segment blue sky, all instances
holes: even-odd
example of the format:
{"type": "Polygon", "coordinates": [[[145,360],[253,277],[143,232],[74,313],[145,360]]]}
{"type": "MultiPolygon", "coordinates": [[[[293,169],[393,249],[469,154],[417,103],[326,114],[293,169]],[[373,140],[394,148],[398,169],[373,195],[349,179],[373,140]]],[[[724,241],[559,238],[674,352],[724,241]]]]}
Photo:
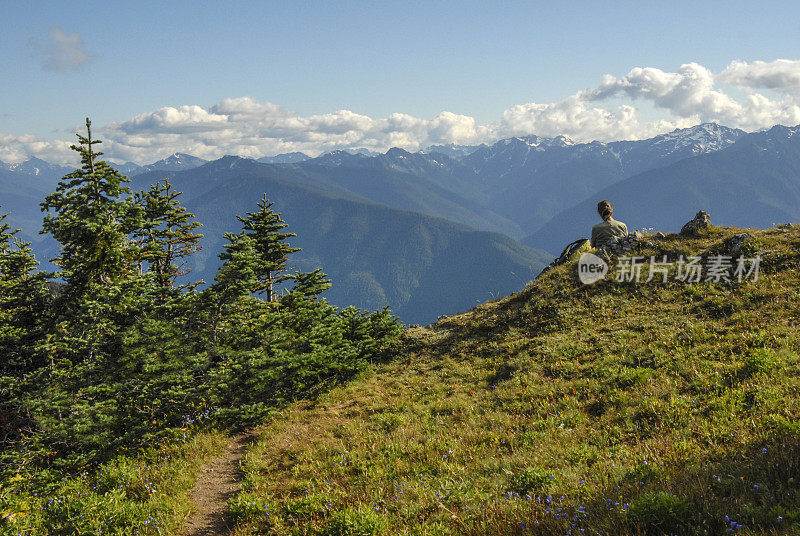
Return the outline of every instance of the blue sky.
{"type": "MultiPolygon", "coordinates": [[[[637,137],[703,120],[726,120],[744,128],[762,127],[759,121],[793,120],[797,89],[793,75],[798,64],[772,64],[777,59],[797,60],[800,47],[800,2],[572,2],[568,3],[478,2],[216,2],[202,7],[199,2],[31,2],[8,3],[0,39],[0,63],[7,80],[0,94],[0,159],[8,160],[31,154],[55,157],[64,150],[44,142],[69,139],[86,114],[114,141],[119,158],[144,159],[182,147],[212,156],[215,139],[223,150],[237,149],[253,155],[291,149],[315,151],[358,144],[380,148],[393,141],[413,147],[429,142],[473,142],[509,134],[533,133],[553,136],[558,128],[575,138],[637,137]],[[691,108],[633,93],[621,84],[602,98],[601,107],[616,117],[616,121],[570,122],[571,112],[559,123],[539,109],[520,109],[509,125],[495,127],[515,105],[561,103],[583,90],[600,88],[605,74],[623,80],[635,67],[652,68],[664,73],[679,73],[682,65],[696,64],[717,77],[734,61],[763,62],[755,84],[749,71],[725,86],[714,77],[714,87],[741,104],[754,92],[782,105],[782,112],[722,112],[720,107],[691,108]],[[186,134],[201,127],[155,128],[154,123],[132,124],[131,119],[167,108],[194,106],[207,110],[226,100],[247,97],[250,103],[277,105],[284,120],[292,114],[304,120],[286,135],[278,135],[264,125],[275,125],[275,110],[260,109],[234,143],[216,134],[199,138],[186,134]],[[446,116],[439,127],[405,121],[395,137],[358,136],[359,129],[387,131],[386,125],[374,123],[397,113],[430,122],[444,111],[474,120],[475,128],[451,128],[455,120],[446,116]],[[338,117],[309,125],[304,118],[325,116],[341,109],[374,121],[338,117]],[[634,107],[636,126],[618,127],[627,111],[618,106],[634,107]],[[788,77],[783,85],[763,81],[776,72],[788,77]],[[297,133],[304,126],[317,129],[318,137],[297,133]],[[272,142],[246,145],[263,135],[272,142]],[[143,144],[142,135],[161,140],[143,144]],[[331,121],[350,125],[330,127],[331,121]],[[355,125],[352,135],[342,130],[355,125]]],[[[223,114],[229,120],[235,112],[229,105],[223,114]]],[[[160,125],[173,124],[162,115],[160,125]]]]}

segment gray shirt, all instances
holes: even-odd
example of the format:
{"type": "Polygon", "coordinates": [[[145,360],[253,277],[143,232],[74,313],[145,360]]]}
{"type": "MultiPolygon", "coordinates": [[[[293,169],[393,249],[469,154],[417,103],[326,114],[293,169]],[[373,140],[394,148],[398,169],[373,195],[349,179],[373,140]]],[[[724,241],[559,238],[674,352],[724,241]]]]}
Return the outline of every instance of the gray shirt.
{"type": "Polygon", "coordinates": [[[616,221],[612,217],[608,220],[600,223],[592,227],[591,241],[591,245],[596,248],[600,248],[611,244],[614,237],[620,237],[627,236],[628,232],[627,227],[624,223],[616,221]]]}

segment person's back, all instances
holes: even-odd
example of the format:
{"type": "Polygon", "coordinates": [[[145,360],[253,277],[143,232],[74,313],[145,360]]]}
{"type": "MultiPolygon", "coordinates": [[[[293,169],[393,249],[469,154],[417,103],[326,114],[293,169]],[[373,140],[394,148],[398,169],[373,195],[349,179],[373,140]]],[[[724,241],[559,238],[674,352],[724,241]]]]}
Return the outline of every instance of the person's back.
{"type": "Polygon", "coordinates": [[[604,200],[598,204],[598,212],[604,221],[593,226],[590,242],[592,246],[598,249],[610,245],[616,237],[623,237],[628,235],[627,227],[624,223],[614,220],[612,216],[613,212],[613,208],[609,202],[604,200]]]}

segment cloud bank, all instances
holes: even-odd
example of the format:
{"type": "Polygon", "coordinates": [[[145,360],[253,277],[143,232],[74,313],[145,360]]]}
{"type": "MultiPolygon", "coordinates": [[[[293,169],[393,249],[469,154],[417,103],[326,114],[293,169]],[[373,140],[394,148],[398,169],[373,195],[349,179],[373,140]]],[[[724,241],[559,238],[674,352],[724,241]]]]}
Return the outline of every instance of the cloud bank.
{"type": "MultiPolygon", "coordinates": [[[[98,129],[104,140],[103,150],[111,160],[149,163],[174,152],[185,152],[209,159],[231,154],[255,158],[299,150],[313,155],[336,149],[364,148],[380,151],[396,146],[413,151],[434,144],[468,144],[489,143],[506,137],[534,134],[547,137],[565,135],[577,141],[641,139],[704,122],[714,122],[746,130],[756,130],[777,124],[800,125],[800,60],[779,59],[771,62],[757,61],[750,63],[734,61],[718,74],[697,63],[686,63],[674,72],[651,67],[636,67],[620,78],[606,74],[597,86],[576,93],[556,102],[519,104],[511,107],[492,123],[480,126],[473,117],[444,111],[429,120],[395,112],[384,118],[374,118],[348,110],[316,115],[302,116],[279,105],[246,97],[225,99],[207,108],[195,105],[162,108],[98,129]],[[646,102],[661,114],[656,120],[644,120],[638,105],[646,102]]],[[[39,140],[28,136],[0,136],[0,160],[11,161],[31,155],[53,161],[71,161],[67,142],[39,140]]]]}

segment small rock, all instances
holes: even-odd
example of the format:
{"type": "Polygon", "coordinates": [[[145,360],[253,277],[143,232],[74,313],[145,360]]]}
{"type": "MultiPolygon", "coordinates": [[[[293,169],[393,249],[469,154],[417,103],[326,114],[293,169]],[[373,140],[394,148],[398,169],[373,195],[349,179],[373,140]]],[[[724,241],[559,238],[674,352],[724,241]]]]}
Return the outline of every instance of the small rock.
{"type": "Polygon", "coordinates": [[[656,239],[662,239],[666,238],[666,235],[662,232],[658,231],[654,236],[656,239]]]}
{"type": "Polygon", "coordinates": [[[752,234],[748,233],[741,233],[733,236],[726,241],[726,249],[732,257],[736,258],[740,255],[744,246],[753,242],[754,238],[752,234]]]}

